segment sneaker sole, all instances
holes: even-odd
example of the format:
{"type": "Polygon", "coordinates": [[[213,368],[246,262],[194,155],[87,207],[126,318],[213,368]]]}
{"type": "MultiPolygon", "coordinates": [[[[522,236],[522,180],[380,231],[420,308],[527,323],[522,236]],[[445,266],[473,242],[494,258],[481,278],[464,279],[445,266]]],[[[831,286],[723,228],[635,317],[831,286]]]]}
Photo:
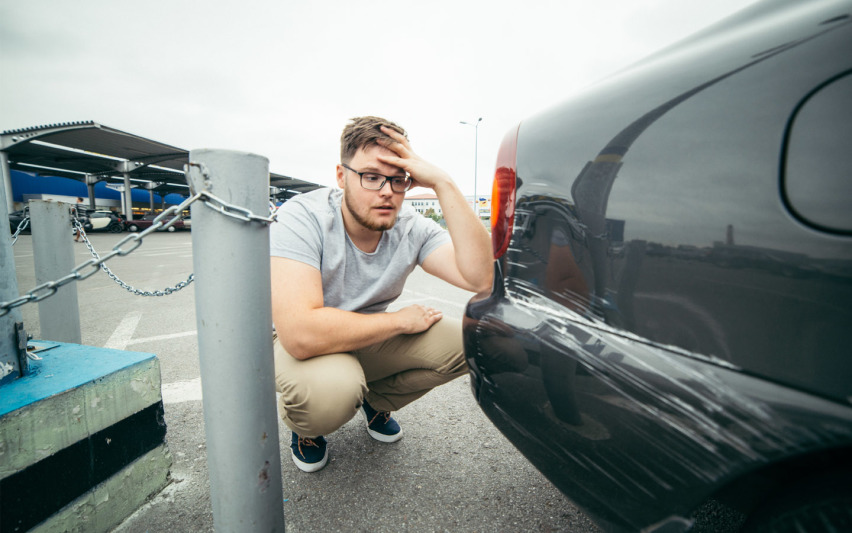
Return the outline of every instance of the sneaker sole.
{"type": "Polygon", "coordinates": [[[388,443],[392,443],[397,441],[401,439],[403,435],[402,427],[399,432],[393,435],[386,435],[375,431],[369,428],[369,420],[366,413],[363,408],[359,409],[365,420],[365,424],[369,435],[374,439],[381,442],[388,443]]]}
{"type": "Polygon", "coordinates": [[[301,471],[309,473],[315,472],[325,467],[328,461],[328,451],[327,448],[322,460],[316,463],[307,463],[300,460],[291,451],[291,456],[295,464],[301,471]]]}

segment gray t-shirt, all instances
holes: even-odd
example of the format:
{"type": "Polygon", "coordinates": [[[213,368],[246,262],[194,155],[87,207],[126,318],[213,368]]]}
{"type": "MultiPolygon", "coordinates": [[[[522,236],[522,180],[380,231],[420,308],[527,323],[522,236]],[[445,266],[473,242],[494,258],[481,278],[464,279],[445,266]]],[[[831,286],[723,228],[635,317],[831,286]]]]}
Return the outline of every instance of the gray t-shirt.
{"type": "Polygon", "coordinates": [[[382,312],[401,294],[407,277],[417,265],[421,265],[428,255],[444,244],[450,242],[449,234],[432,220],[421,215],[409,206],[403,205],[393,228],[384,232],[375,253],[366,253],[357,248],[350,240],[344,228],[341,210],[342,189],[323,188],[297,196],[281,205],[278,210],[277,221],[270,226],[270,241],[271,255],[296,260],[314,267],[321,271],[325,306],[344,310],[371,313],[382,312]]]}

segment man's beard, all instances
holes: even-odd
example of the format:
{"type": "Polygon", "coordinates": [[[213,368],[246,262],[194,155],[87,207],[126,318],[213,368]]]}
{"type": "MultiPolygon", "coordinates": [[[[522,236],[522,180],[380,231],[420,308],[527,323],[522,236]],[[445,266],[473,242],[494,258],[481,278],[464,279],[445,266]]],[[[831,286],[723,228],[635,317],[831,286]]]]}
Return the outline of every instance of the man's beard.
{"type": "Polygon", "coordinates": [[[354,220],[367,229],[374,231],[385,231],[393,228],[397,218],[395,217],[389,221],[382,223],[371,221],[361,215],[348,206],[353,205],[348,187],[344,187],[344,198],[345,206],[354,220]]]}

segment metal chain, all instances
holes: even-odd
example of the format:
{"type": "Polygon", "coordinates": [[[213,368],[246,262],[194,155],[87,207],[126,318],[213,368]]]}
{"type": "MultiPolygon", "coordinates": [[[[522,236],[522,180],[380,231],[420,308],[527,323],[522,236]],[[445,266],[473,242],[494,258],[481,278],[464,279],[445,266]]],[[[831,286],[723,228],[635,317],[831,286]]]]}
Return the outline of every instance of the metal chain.
{"type": "MultiPolygon", "coordinates": [[[[113,273],[105,263],[101,263],[100,267],[110,278],[127,291],[139,296],[166,296],[183,289],[194,281],[194,274],[190,274],[187,280],[179,282],[175,286],[166,288],[162,290],[147,291],[138,289],[126,283],[113,273]]],[[[72,221],[82,237],[84,243],[92,255],[97,261],[101,257],[94,248],[76,215],[72,221]]],[[[147,229],[145,234],[148,234],[147,229]]]]}
{"type": "Polygon", "coordinates": [[[14,246],[17,240],[20,233],[26,228],[30,221],[29,215],[25,215],[24,219],[19,223],[16,230],[12,236],[12,240],[11,245],[14,246]]]}
{"type": "MultiPolygon", "coordinates": [[[[180,218],[176,216],[166,223],[162,222],[166,217],[180,213],[196,201],[201,199],[205,205],[224,215],[248,222],[259,222],[267,225],[275,221],[276,216],[264,217],[256,215],[249,210],[229,203],[205,191],[197,192],[180,204],[167,209],[155,218],[151,226],[142,232],[130,234],[115,245],[111,252],[100,258],[86,238],[86,242],[94,257],[72,269],[71,273],[59,279],[38,285],[27,293],[13,300],[0,303],[0,317],[5,316],[12,309],[31,302],[38,302],[55,294],[59,288],[73,281],[86,279],[102,268],[109,274],[109,269],[103,264],[116,255],[126,256],[138,248],[146,236],[160,228],[167,229],[180,218]],[[131,248],[124,250],[121,246],[133,240],[131,248]]],[[[144,296],[154,295],[158,292],[169,294],[181,289],[192,282],[194,275],[190,275],[187,281],[178,283],[175,287],[149,293],[142,291],[134,292],[144,296]]],[[[129,290],[133,289],[122,282],[112,275],[111,277],[118,283],[129,290]]],[[[78,231],[83,230],[75,216],[75,221],[78,231]]],[[[81,234],[85,237],[85,232],[81,234]]]]}
{"type": "Polygon", "coordinates": [[[224,215],[246,222],[259,222],[267,225],[276,221],[278,215],[272,215],[265,217],[253,214],[249,209],[230,204],[223,200],[208,192],[204,191],[196,194],[204,198],[204,204],[214,210],[224,215]]]}

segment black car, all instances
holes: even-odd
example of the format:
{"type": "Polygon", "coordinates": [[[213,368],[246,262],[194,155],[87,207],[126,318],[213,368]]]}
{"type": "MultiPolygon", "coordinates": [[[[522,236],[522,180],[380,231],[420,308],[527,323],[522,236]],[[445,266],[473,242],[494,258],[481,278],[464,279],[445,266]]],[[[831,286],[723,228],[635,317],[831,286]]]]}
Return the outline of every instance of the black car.
{"type": "Polygon", "coordinates": [[[521,122],[507,134],[499,152],[492,199],[492,234],[497,268],[492,293],[475,296],[465,311],[464,336],[474,395],[488,417],[538,469],[608,531],[687,531],[697,510],[711,501],[739,513],[747,530],[852,531],[852,169],[852,1],[763,1],[608,79],[579,96],[521,122]]]}
{"type": "MultiPolygon", "coordinates": [[[[129,231],[134,232],[147,229],[152,226],[154,221],[159,215],[158,213],[147,214],[126,223],[126,226],[129,231]]],[[[178,230],[187,230],[191,229],[191,222],[189,216],[179,219],[164,230],[159,228],[157,231],[163,231],[174,232],[178,230]]],[[[165,224],[172,220],[175,217],[171,217],[163,222],[165,224]]]]}
{"type": "Polygon", "coordinates": [[[14,234],[21,226],[21,231],[27,233],[29,232],[29,220],[22,228],[21,225],[24,220],[29,218],[29,214],[28,209],[23,209],[25,210],[20,210],[9,213],[9,217],[10,231],[14,234]]]}
{"type": "MultiPolygon", "coordinates": [[[[102,211],[87,209],[80,209],[77,213],[76,218],[82,225],[87,232],[96,231],[105,231],[113,233],[118,233],[124,231],[125,227],[125,221],[121,216],[109,211],[102,211]]],[[[9,214],[10,229],[13,234],[16,231],[23,220],[29,218],[29,207],[9,214]]],[[[29,233],[30,229],[30,222],[28,221],[22,228],[22,233],[29,233]]],[[[74,214],[69,218],[72,228],[74,225],[74,214]]]]}

